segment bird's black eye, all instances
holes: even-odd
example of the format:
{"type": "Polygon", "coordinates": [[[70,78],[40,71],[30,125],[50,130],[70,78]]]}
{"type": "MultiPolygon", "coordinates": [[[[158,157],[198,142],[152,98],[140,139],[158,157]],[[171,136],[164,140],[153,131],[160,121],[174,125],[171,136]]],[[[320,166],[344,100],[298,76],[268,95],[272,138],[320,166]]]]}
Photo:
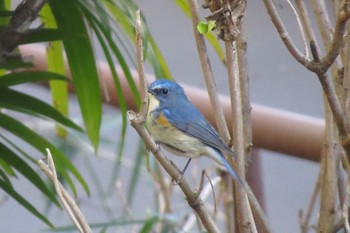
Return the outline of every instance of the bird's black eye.
{"type": "Polygon", "coordinates": [[[162,93],[166,95],[168,93],[168,89],[162,89],[162,93]]]}

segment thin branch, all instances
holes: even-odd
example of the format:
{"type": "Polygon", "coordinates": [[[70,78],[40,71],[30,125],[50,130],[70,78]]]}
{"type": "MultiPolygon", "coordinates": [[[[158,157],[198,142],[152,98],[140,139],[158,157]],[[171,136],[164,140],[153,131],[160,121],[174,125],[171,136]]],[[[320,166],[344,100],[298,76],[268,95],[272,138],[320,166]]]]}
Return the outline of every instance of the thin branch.
{"type": "MultiPolygon", "coordinates": [[[[221,180],[221,177],[217,176],[218,177],[214,177],[211,181],[211,183],[209,183],[205,186],[200,194],[204,201],[206,201],[212,192],[212,187],[214,187],[218,185],[221,180]]],[[[189,232],[193,232],[192,228],[193,228],[197,219],[197,216],[193,213],[188,217],[182,227],[180,232],[185,233],[189,232]]]]}
{"type": "MultiPolygon", "coordinates": [[[[225,41],[226,54],[228,78],[230,89],[231,103],[231,107],[233,114],[233,133],[234,131],[233,143],[237,157],[237,165],[236,167],[239,175],[244,179],[245,175],[245,159],[246,151],[243,116],[242,108],[243,109],[242,103],[241,88],[240,81],[248,78],[239,72],[239,68],[237,54],[233,51],[243,48],[236,48],[236,42],[229,41],[225,41]]],[[[257,232],[255,223],[247,197],[245,190],[236,185],[235,191],[236,207],[238,219],[239,232],[257,232]]],[[[239,18],[233,16],[233,11],[229,2],[223,0],[223,9],[225,6],[228,10],[227,18],[225,22],[229,35],[234,35],[234,32],[238,29],[237,25],[241,23],[240,20],[234,21],[234,18],[239,18]]],[[[242,4],[246,4],[243,0],[242,4]]],[[[224,38],[232,38],[226,36],[224,38]]],[[[244,14],[240,15],[242,18],[244,14]]]]}
{"type": "MultiPolygon", "coordinates": [[[[347,131],[347,127],[345,118],[344,111],[341,105],[338,97],[335,90],[334,86],[332,82],[325,73],[321,72],[317,72],[316,75],[317,75],[323,89],[325,96],[326,97],[331,110],[334,116],[334,119],[338,129],[340,135],[340,139],[342,144],[344,148],[348,153],[349,155],[350,147],[350,137],[347,131]]],[[[312,54],[314,58],[315,62],[319,62],[320,60],[318,52],[313,42],[314,41],[311,41],[310,46],[312,54]]]]}
{"type": "Polygon", "coordinates": [[[329,47],[328,52],[321,60],[322,65],[324,70],[328,70],[329,67],[333,64],[335,60],[338,56],[344,44],[344,39],[343,39],[345,35],[347,26],[347,21],[349,20],[350,16],[349,6],[350,4],[350,0],[346,0],[339,9],[335,27],[335,32],[334,30],[332,41],[329,47]]]}
{"type": "Polygon", "coordinates": [[[291,8],[293,13],[294,14],[297,21],[298,26],[302,39],[304,47],[304,52],[306,57],[309,58],[310,58],[309,52],[308,49],[308,45],[306,37],[306,34],[303,28],[303,25],[300,17],[294,6],[291,2],[290,0],[287,0],[287,2],[291,8]]]}
{"type": "Polygon", "coordinates": [[[282,22],[281,18],[280,18],[272,0],[264,0],[264,3],[271,20],[278,32],[282,40],[289,51],[295,59],[306,67],[309,68],[313,67],[313,64],[309,58],[298,50],[289,36],[287,31],[282,22]]]}
{"type": "Polygon", "coordinates": [[[140,84],[140,94],[143,98],[142,101],[142,105],[140,114],[142,115],[146,115],[147,111],[148,102],[147,93],[147,82],[145,77],[144,66],[143,43],[142,45],[142,30],[141,21],[140,10],[139,8],[136,12],[136,49],[137,68],[140,79],[139,77],[140,84]]]}
{"type": "Polygon", "coordinates": [[[306,35],[307,41],[314,41],[317,47],[316,41],[316,37],[315,36],[311,25],[310,18],[307,11],[304,0],[296,0],[296,5],[299,12],[300,19],[302,24],[306,35]]]}
{"type": "Polygon", "coordinates": [[[197,47],[198,52],[203,73],[207,88],[209,97],[215,114],[215,120],[219,133],[223,139],[226,143],[230,141],[230,135],[227,126],[222,107],[221,107],[215,82],[213,73],[211,67],[210,61],[207,53],[205,40],[203,36],[198,32],[197,27],[199,20],[199,12],[197,2],[196,0],[188,0],[189,6],[190,6],[193,30],[197,47]]]}
{"type": "Polygon", "coordinates": [[[3,31],[0,36],[0,64],[9,56],[12,51],[19,43],[22,38],[28,30],[31,24],[37,17],[39,12],[43,6],[48,0],[23,0],[17,7],[13,13],[13,15],[9,23],[3,31]]]}
{"type": "Polygon", "coordinates": [[[73,199],[58,180],[54,163],[50,152],[49,149],[45,149],[47,150],[47,154],[48,166],[41,160],[37,161],[40,168],[52,182],[53,183],[58,196],[62,204],[78,229],[80,233],[88,233],[92,232],[84,216],[81,212],[79,208],[73,199]]]}
{"type": "Polygon", "coordinates": [[[319,172],[318,178],[311,196],[310,201],[307,208],[306,213],[304,218],[303,212],[304,211],[300,210],[299,215],[299,220],[301,231],[301,233],[307,233],[310,228],[310,221],[312,213],[316,205],[316,201],[319,194],[320,188],[320,186],[321,172],[319,172]]]}
{"type": "Polygon", "coordinates": [[[325,101],[325,116],[326,122],[325,143],[325,147],[323,157],[321,161],[321,173],[322,171],[321,180],[320,203],[319,217],[318,222],[317,232],[329,232],[333,229],[335,218],[335,205],[337,194],[337,176],[336,167],[337,155],[339,151],[339,148],[336,143],[335,129],[336,129],[333,119],[332,114],[329,108],[329,106],[325,101]]]}

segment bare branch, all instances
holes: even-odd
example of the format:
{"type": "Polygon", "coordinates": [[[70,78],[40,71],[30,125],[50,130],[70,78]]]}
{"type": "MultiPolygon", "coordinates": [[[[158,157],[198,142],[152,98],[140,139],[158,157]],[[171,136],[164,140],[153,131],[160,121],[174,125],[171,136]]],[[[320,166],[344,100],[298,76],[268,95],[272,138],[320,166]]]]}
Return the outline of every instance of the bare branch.
{"type": "Polygon", "coordinates": [[[320,206],[318,224],[318,232],[330,232],[333,228],[335,220],[335,205],[337,194],[337,176],[336,167],[337,157],[340,148],[336,142],[336,137],[334,134],[336,128],[333,119],[332,114],[329,108],[329,106],[326,102],[324,103],[325,107],[326,128],[325,137],[325,145],[323,157],[321,161],[321,177],[320,206]]]}
{"type": "MultiPolygon", "coordinates": [[[[296,0],[296,5],[299,12],[300,18],[302,24],[308,41],[314,41],[316,44],[316,38],[313,31],[308,13],[305,5],[304,0],[296,0]]],[[[317,43],[316,46],[317,48],[317,43]]]]}
{"type": "Polygon", "coordinates": [[[19,43],[21,39],[25,34],[29,28],[31,24],[37,17],[39,12],[43,6],[48,0],[23,0],[17,7],[14,12],[12,17],[9,23],[0,36],[0,63],[2,63],[5,58],[9,56],[12,51],[19,43]]]}
{"type": "Polygon", "coordinates": [[[287,2],[291,8],[294,14],[297,21],[299,30],[301,35],[304,46],[304,52],[306,57],[309,58],[310,58],[310,56],[308,50],[308,45],[305,32],[304,33],[303,25],[298,13],[295,8],[293,4],[292,4],[290,0],[287,0],[287,2]]]}
{"type": "Polygon", "coordinates": [[[347,23],[350,17],[349,7],[350,3],[350,0],[345,0],[347,1],[344,1],[339,10],[336,22],[335,29],[332,40],[329,47],[328,52],[321,60],[321,62],[325,71],[329,69],[329,68],[334,62],[338,56],[340,52],[340,51],[343,47],[344,41],[345,32],[346,34],[347,23]]]}
{"type": "Polygon", "coordinates": [[[310,59],[298,50],[289,36],[282,22],[281,18],[280,18],[272,0],[264,0],[264,3],[271,20],[278,32],[282,40],[289,51],[295,59],[309,69],[313,67],[313,65],[310,59]]]}
{"type": "Polygon", "coordinates": [[[219,132],[221,136],[226,143],[230,141],[230,135],[227,126],[222,107],[220,105],[220,101],[217,92],[216,84],[214,78],[211,67],[210,61],[207,54],[206,46],[204,38],[197,30],[197,26],[199,22],[199,15],[197,1],[195,0],[188,0],[191,12],[192,18],[192,24],[198,52],[202,68],[203,73],[207,88],[211,104],[215,112],[215,121],[219,132]]]}
{"type": "Polygon", "coordinates": [[[81,212],[79,208],[73,199],[58,180],[54,163],[50,152],[48,148],[47,151],[48,166],[41,160],[37,161],[40,168],[52,182],[53,183],[58,196],[62,204],[78,229],[80,233],[90,233],[92,232],[84,216],[81,212]]]}
{"type": "Polygon", "coordinates": [[[310,227],[310,221],[312,213],[316,205],[316,201],[319,194],[320,189],[320,185],[321,173],[320,171],[316,183],[307,208],[305,216],[303,214],[302,210],[300,210],[299,215],[299,220],[301,231],[301,233],[307,233],[310,227]]]}
{"type": "Polygon", "coordinates": [[[140,9],[136,11],[136,50],[137,68],[139,76],[142,76],[139,78],[140,84],[140,95],[143,97],[142,102],[142,106],[140,111],[141,115],[146,115],[147,111],[148,102],[147,93],[147,82],[145,77],[144,68],[144,57],[143,53],[142,34],[142,29],[141,22],[140,9]]]}

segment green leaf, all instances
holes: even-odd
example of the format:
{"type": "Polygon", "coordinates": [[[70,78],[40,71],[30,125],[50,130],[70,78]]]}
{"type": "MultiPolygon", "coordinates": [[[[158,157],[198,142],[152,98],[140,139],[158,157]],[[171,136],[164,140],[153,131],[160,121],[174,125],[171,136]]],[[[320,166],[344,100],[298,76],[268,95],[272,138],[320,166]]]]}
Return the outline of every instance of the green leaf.
{"type": "Polygon", "coordinates": [[[62,40],[63,36],[62,32],[58,30],[54,29],[33,29],[31,30],[30,30],[23,36],[19,42],[19,44],[26,44],[44,42],[55,41],[62,40]]]}
{"type": "Polygon", "coordinates": [[[99,142],[99,132],[101,121],[102,110],[101,109],[101,96],[97,70],[95,62],[95,59],[89,35],[81,12],[77,6],[76,1],[66,0],[62,0],[58,1],[49,1],[50,6],[56,20],[59,29],[63,34],[67,34],[70,36],[63,39],[63,41],[74,85],[79,102],[88,137],[97,151],[99,142]]]}
{"type": "Polygon", "coordinates": [[[199,32],[199,33],[203,35],[213,30],[216,26],[216,22],[212,20],[211,20],[207,22],[199,22],[198,26],[197,24],[197,29],[199,32]]]}
{"type": "MultiPolygon", "coordinates": [[[[118,219],[107,222],[95,223],[93,223],[89,224],[92,229],[101,228],[111,227],[115,226],[119,227],[117,226],[135,225],[137,224],[139,225],[149,221],[150,219],[144,220],[146,219],[133,220],[121,219],[118,219]]],[[[77,229],[76,228],[74,225],[68,225],[66,226],[57,227],[54,229],[47,230],[45,231],[56,232],[71,232],[77,229]]]]}
{"type": "Polygon", "coordinates": [[[52,119],[61,124],[79,131],[83,131],[80,127],[68,118],[65,117],[53,107],[46,103],[29,95],[16,91],[4,86],[0,86],[0,107],[6,108],[26,113],[31,115],[38,116],[46,117],[52,119]]]}
{"type": "MultiPolygon", "coordinates": [[[[135,23],[134,14],[138,7],[135,3],[128,1],[117,1],[103,0],[103,2],[109,10],[113,17],[118,23],[130,40],[136,42],[134,25],[135,23]]],[[[142,15],[143,27],[143,34],[144,50],[145,58],[152,66],[157,77],[159,77],[171,79],[172,77],[169,69],[166,63],[164,58],[161,53],[151,34],[148,29],[143,16],[142,15]]]]}
{"type": "MultiPolygon", "coordinates": [[[[210,31],[208,31],[205,35],[209,42],[216,52],[216,53],[221,61],[225,64],[225,55],[216,36],[210,31]]],[[[183,0],[174,0],[174,1],[185,14],[187,16],[190,18],[192,17],[191,14],[189,6],[187,1],[183,0]]]]}
{"type": "Polygon", "coordinates": [[[158,216],[155,216],[146,221],[143,227],[140,231],[140,233],[147,233],[152,232],[153,227],[157,222],[162,221],[158,216]]]}
{"type": "Polygon", "coordinates": [[[208,28],[208,24],[205,22],[199,22],[198,26],[197,24],[197,29],[199,33],[203,35],[207,33],[209,31],[208,28]]]}
{"type": "Polygon", "coordinates": [[[47,197],[54,203],[58,206],[60,206],[60,205],[55,196],[48,188],[38,174],[24,161],[16,154],[4,145],[5,144],[0,143],[0,158],[5,161],[14,168],[20,173],[34,185],[47,197]]]}
{"type": "MultiPolygon", "coordinates": [[[[58,74],[65,75],[65,66],[63,54],[63,47],[61,41],[56,41],[54,42],[50,42],[47,47],[47,57],[48,71],[54,72],[58,74]]],[[[68,83],[52,80],[50,84],[51,93],[54,107],[65,116],[68,116],[68,83]]],[[[49,6],[50,5],[45,4],[41,11],[40,17],[46,28],[52,28],[56,29],[57,25],[53,14],[49,6]]],[[[64,138],[67,136],[67,131],[63,128],[57,125],[56,128],[58,135],[64,138]]]]}
{"type": "Polygon", "coordinates": [[[64,83],[66,83],[68,79],[64,76],[59,74],[45,71],[24,71],[22,72],[14,73],[10,73],[0,76],[0,85],[3,86],[12,86],[25,83],[31,82],[35,82],[53,80],[57,80],[64,81],[64,83]]]}
{"type": "Polygon", "coordinates": [[[10,165],[5,161],[2,159],[0,159],[0,167],[2,167],[7,174],[11,176],[16,176],[15,172],[14,171],[10,165]]]}
{"type": "MultiPolygon", "coordinates": [[[[4,181],[4,182],[8,183],[12,186],[10,179],[8,178],[5,172],[1,169],[0,170],[0,176],[4,181]]],[[[3,160],[0,161],[5,162],[3,160]]]]}
{"type": "Polygon", "coordinates": [[[133,197],[134,199],[135,192],[138,182],[141,177],[141,171],[145,154],[145,147],[143,142],[141,141],[139,141],[138,149],[136,153],[136,159],[134,162],[134,166],[132,171],[132,175],[128,184],[129,185],[127,195],[127,203],[131,206],[133,202],[133,197]]]}
{"type": "Polygon", "coordinates": [[[9,180],[0,179],[0,188],[1,188],[22,206],[32,213],[34,215],[37,217],[50,227],[54,229],[54,225],[43,215],[32,205],[24,198],[18,193],[15,191],[11,183],[7,182],[9,180]]]}
{"type": "Polygon", "coordinates": [[[45,139],[40,136],[20,122],[4,114],[0,113],[0,126],[32,146],[38,150],[46,156],[46,148],[50,149],[58,171],[62,174],[65,179],[70,186],[76,196],[76,190],[74,185],[70,177],[67,172],[68,169],[76,178],[80,183],[87,193],[90,194],[89,188],[87,184],[81,175],[68,158],[63,154],[61,150],[57,149],[55,146],[45,139]]]}
{"type": "Polygon", "coordinates": [[[23,61],[21,57],[19,55],[14,57],[9,57],[4,60],[0,65],[0,69],[6,69],[8,70],[20,68],[32,68],[34,66],[33,63],[27,61],[23,61]]]}
{"type": "MultiPolygon", "coordinates": [[[[141,106],[141,98],[136,85],[133,77],[129,68],[129,66],[124,58],[124,57],[114,39],[111,35],[119,36],[112,29],[109,24],[105,22],[105,18],[100,19],[92,12],[90,7],[86,5],[85,1],[81,1],[81,7],[86,17],[90,22],[96,24],[95,27],[99,29],[107,41],[109,48],[113,53],[117,59],[122,69],[131,90],[133,94],[135,101],[137,107],[141,106]]],[[[114,4],[109,1],[103,2],[108,6],[114,6],[114,4]]],[[[114,64],[110,68],[115,70],[114,64]]],[[[105,15],[109,15],[109,13],[105,11],[105,15]]],[[[125,16],[121,16],[121,18],[125,19],[125,16]]],[[[131,29],[134,30],[132,25],[131,29]]],[[[116,85],[120,85],[117,82],[116,85]]],[[[117,93],[118,95],[118,90],[117,93]]]]}
{"type": "MultiPolygon", "coordinates": [[[[112,188],[116,178],[119,174],[119,166],[120,166],[124,149],[125,139],[126,130],[128,121],[126,117],[127,107],[123,92],[122,86],[119,79],[118,73],[116,72],[111,52],[109,51],[109,47],[113,51],[126,75],[129,79],[133,81],[130,71],[118,47],[114,42],[111,34],[111,30],[108,29],[109,25],[104,24],[102,21],[95,17],[85,5],[81,4],[83,12],[86,14],[88,20],[98,39],[103,50],[111,72],[114,82],[119,103],[120,109],[122,113],[122,122],[121,139],[119,143],[118,150],[118,155],[114,169],[111,178],[108,192],[111,193],[114,189],[112,188]]],[[[138,92],[137,92],[137,103],[141,102],[138,92]]]]}

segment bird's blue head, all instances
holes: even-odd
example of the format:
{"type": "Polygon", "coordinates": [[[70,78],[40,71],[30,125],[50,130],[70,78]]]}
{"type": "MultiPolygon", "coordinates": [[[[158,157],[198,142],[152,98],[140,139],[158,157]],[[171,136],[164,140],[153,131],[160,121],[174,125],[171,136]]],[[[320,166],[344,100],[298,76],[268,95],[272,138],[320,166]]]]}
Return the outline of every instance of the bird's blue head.
{"type": "Polygon", "coordinates": [[[148,89],[148,93],[149,93],[160,102],[163,103],[174,103],[175,101],[182,100],[185,98],[187,102],[187,98],[182,87],[176,83],[172,81],[163,79],[159,79],[161,80],[157,80],[152,83],[151,84],[148,89]]]}

